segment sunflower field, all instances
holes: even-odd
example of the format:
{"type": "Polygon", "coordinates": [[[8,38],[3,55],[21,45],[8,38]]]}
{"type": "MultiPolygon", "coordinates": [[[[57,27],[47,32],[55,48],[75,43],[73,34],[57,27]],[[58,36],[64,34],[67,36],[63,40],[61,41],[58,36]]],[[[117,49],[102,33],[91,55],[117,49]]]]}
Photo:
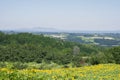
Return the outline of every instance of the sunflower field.
{"type": "Polygon", "coordinates": [[[91,66],[87,66],[76,68],[67,68],[55,69],[47,70],[31,69],[25,69],[19,70],[15,69],[1,68],[0,71],[0,80],[120,80],[120,65],[118,64],[100,64],[98,65],[91,66]]]}

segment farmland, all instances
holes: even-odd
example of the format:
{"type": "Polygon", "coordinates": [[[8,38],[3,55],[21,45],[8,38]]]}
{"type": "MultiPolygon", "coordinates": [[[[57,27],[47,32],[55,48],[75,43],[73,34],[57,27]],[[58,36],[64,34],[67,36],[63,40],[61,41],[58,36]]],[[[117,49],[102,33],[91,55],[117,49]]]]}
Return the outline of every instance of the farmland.
{"type": "Polygon", "coordinates": [[[49,33],[44,33],[45,35],[50,37],[57,38],[64,40],[75,42],[77,42],[87,44],[94,44],[104,46],[119,46],[120,44],[120,33],[53,33],[47,34],[49,33]]]}
{"type": "Polygon", "coordinates": [[[114,64],[101,64],[92,66],[87,66],[76,68],[66,68],[54,69],[48,70],[32,69],[28,69],[18,70],[5,68],[1,68],[0,71],[0,80],[119,80],[120,78],[120,65],[114,64]]]}

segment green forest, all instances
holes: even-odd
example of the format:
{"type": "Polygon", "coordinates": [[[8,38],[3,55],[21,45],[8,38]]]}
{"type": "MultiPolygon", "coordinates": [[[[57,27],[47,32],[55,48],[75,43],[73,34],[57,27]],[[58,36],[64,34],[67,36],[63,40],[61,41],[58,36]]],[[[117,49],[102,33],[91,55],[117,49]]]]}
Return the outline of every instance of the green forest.
{"type": "Polygon", "coordinates": [[[48,64],[52,62],[57,64],[60,65],[64,65],[64,67],[69,67],[68,64],[73,64],[74,67],[78,67],[86,65],[92,65],[108,63],[115,63],[120,64],[120,47],[106,47],[95,45],[87,44],[83,44],[72,42],[62,40],[48,37],[45,37],[45,36],[41,34],[42,35],[37,35],[30,33],[21,33],[7,34],[3,32],[0,32],[0,61],[3,62],[17,62],[24,63],[35,62],[39,64],[44,62],[48,64]]]}

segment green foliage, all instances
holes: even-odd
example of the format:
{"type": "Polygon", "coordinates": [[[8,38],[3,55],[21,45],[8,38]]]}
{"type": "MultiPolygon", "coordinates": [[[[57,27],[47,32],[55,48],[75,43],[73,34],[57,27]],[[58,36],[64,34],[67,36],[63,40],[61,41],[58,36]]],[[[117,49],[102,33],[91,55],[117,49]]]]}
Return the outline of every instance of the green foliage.
{"type": "Polygon", "coordinates": [[[116,47],[113,47],[104,52],[105,53],[92,54],[89,60],[91,64],[95,65],[93,64],[107,63],[115,63],[120,64],[120,46],[116,47]]]}
{"type": "Polygon", "coordinates": [[[26,69],[28,67],[27,64],[24,64],[20,62],[16,62],[14,63],[13,64],[12,69],[17,69],[21,70],[22,69],[26,69]]]}
{"type": "Polygon", "coordinates": [[[3,68],[7,66],[5,62],[0,62],[0,68],[3,68]]]}
{"type": "Polygon", "coordinates": [[[109,60],[114,60],[116,62],[114,63],[120,64],[120,46],[118,47],[114,47],[110,49],[109,48],[108,54],[105,55],[107,55],[109,60]]]}
{"type": "Polygon", "coordinates": [[[33,62],[42,63],[43,59],[46,63],[54,62],[55,63],[64,65],[68,64],[72,62],[77,66],[78,66],[81,58],[80,57],[87,55],[89,55],[94,52],[96,53],[101,52],[102,49],[105,50],[102,48],[98,46],[92,45],[77,44],[79,43],[69,42],[65,41],[48,37],[46,37],[42,35],[34,35],[30,33],[25,33],[11,34],[7,34],[0,32],[0,61],[17,62],[33,62]],[[75,56],[75,55],[79,55],[80,56],[75,56]]]}
{"type": "Polygon", "coordinates": [[[38,69],[43,69],[41,70],[46,69],[51,69],[60,68],[61,66],[53,62],[50,62],[49,64],[43,61],[42,62],[41,64],[40,64],[38,69]]]}
{"type": "MultiPolygon", "coordinates": [[[[31,62],[27,63],[17,62],[0,62],[0,68],[4,68],[13,69],[19,70],[26,69],[38,69],[42,70],[47,69],[56,69],[64,67],[62,66],[64,65],[60,65],[53,62],[47,63],[44,61],[42,61],[42,63],[31,62]]],[[[72,67],[71,64],[66,64],[69,65],[71,67],[72,67]]]]}
{"type": "Polygon", "coordinates": [[[103,53],[99,53],[97,54],[92,54],[90,58],[89,59],[90,63],[93,65],[100,64],[102,64],[105,63],[103,64],[108,63],[108,60],[105,54],[103,53]]]}

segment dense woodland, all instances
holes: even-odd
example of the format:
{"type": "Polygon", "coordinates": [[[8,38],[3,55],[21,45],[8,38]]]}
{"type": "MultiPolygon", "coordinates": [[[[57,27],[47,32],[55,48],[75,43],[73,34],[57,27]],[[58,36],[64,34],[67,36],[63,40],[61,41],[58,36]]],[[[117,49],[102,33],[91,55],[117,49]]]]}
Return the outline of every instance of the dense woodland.
{"type": "Polygon", "coordinates": [[[43,61],[47,63],[53,62],[61,65],[65,65],[71,63],[72,63],[76,66],[80,66],[85,64],[89,65],[88,64],[92,65],[91,64],[108,63],[116,63],[120,64],[120,47],[103,47],[95,45],[86,44],[82,44],[73,42],[63,41],[65,40],[56,39],[48,37],[45,37],[45,36],[41,34],[42,35],[35,35],[31,33],[22,33],[12,34],[8,34],[1,32],[0,33],[0,61],[3,62],[35,62],[40,63],[43,61]]]}

